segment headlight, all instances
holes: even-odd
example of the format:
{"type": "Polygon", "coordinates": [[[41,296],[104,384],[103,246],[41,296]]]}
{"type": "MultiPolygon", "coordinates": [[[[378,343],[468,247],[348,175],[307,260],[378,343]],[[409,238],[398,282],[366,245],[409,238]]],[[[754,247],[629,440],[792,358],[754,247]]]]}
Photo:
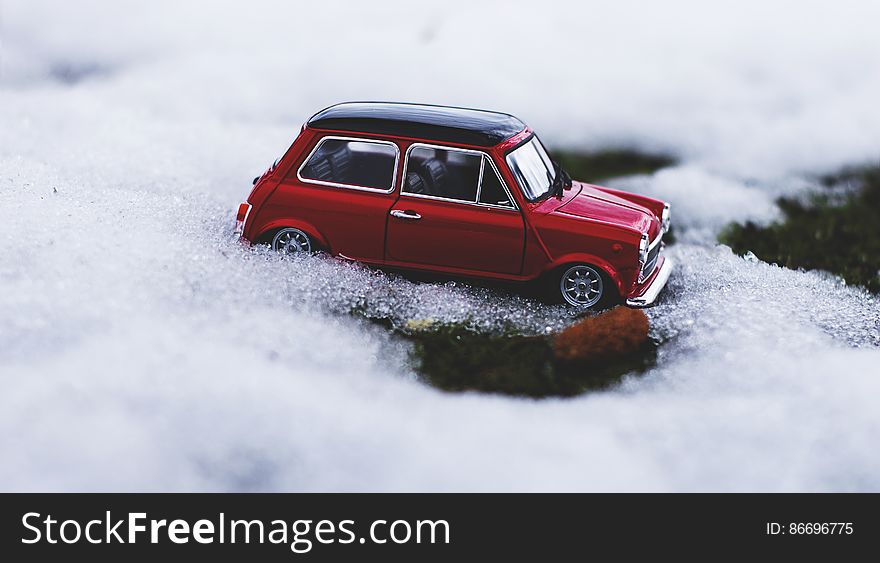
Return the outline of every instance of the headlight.
{"type": "Polygon", "coordinates": [[[663,233],[668,232],[671,222],[671,217],[670,204],[666,203],[664,206],[661,216],[661,222],[663,233]]]}
{"type": "Polygon", "coordinates": [[[649,238],[648,233],[642,233],[639,248],[639,260],[640,268],[646,264],[648,256],[649,238]]]}

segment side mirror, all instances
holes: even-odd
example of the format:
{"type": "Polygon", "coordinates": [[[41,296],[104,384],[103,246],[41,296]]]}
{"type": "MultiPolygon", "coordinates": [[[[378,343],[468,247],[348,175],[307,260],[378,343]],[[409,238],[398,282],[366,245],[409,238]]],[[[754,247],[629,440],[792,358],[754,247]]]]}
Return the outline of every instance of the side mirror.
{"type": "Polygon", "coordinates": [[[252,185],[254,185],[258,182],[260,177],[258,176],[253,179],[252,185]]]}

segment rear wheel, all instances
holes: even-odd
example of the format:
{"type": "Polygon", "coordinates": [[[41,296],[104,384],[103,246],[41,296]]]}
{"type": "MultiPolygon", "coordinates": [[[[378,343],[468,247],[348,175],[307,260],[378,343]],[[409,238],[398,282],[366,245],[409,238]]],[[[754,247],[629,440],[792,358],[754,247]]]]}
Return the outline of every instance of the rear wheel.
{"type": "Polygon", "coordinates": [[[567,304],[580,308],[594,308],[605,300],[606,294],[606,285],[604,277],[597,269],[592,266],[584,264],[577,264],[561,270],[561,274],[558,280],[558,293],[567,304]]]}
{"type": "Polygon", "coordinates": [[[311,238],[304,232],[295,228],[283,228],[276,233],[272,239],[271,246],[273,250],[287,254],[303,253],[307,254],[312,252],[314,248],[311,238]]]}

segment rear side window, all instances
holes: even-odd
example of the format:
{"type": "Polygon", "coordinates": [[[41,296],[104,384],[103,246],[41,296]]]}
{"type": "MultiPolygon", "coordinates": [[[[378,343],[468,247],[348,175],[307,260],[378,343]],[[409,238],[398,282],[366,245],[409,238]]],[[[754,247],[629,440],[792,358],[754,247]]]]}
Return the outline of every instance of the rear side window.
{"type": "Polygon", "coordinates": [[[392,142],[325,137],[320,142],[299,171],[300,180],[330,185],[388,191],[392,190],[398,154],[398,147],[392,142]]]}

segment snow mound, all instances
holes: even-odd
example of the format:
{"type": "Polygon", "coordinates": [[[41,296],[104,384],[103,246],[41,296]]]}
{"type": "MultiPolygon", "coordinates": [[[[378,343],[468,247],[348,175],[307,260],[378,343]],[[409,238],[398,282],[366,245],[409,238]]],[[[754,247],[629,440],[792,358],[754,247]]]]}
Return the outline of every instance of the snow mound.
{"type": "Polygon", "coordinates": [[[863,289],[848,286],[839,278],[822,272],[798,272],[762,262],[755,257],[737,257],[725,246],[709,247],[683,244],[668,248],[668,255],[675,261],[676,269],[670,280],[661,305],[648,311],[655,338],[675,344],[663,349],[674,349],[676,354],[728,354],[734,351],[750,355],[749,350],[783,352],[796,356],[810,353],[829,344],[829,337],[844,345],[856,347],[880,347],[880,299],[863,289]]]}
{"type": "Polygon", "coordinates": [[[606,183],[610,186],[663,199],[671,204],[676,237],[680,240],[697,243],[714,240],[720,231],[732,221],[743,222],[748,220],[764,224],[779,218],[779,211],[774,201],[781,196],[802,193],[817,189],[815,182],[793,176],[746,180],[734,175],[722,175],[694,165],[682,165],[663,169],[650,175],[642,175],[613,179],[606,183]]]}

